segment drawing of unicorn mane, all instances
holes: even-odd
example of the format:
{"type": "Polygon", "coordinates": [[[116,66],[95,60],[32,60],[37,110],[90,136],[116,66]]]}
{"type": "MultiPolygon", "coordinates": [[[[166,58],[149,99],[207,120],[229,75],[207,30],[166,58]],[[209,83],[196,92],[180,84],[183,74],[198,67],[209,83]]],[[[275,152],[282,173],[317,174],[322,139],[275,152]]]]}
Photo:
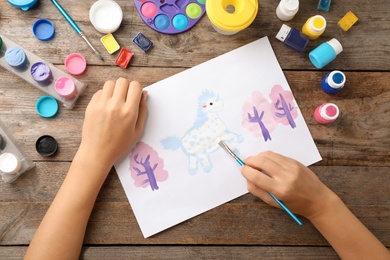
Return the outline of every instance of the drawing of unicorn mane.
{"type": "Polygon", "coordinates": [[[199,124],[203,123],[203,122],[207,121],[207,114],[204,109],[203,106],[207,104],[207,105],[211,102],[216,102],[214,101],[219,100],[219,97],[213,92],[209,90],[204,90],[201,95],[198,99],[198,106],[197,110],[196,123],[199,124]]]}

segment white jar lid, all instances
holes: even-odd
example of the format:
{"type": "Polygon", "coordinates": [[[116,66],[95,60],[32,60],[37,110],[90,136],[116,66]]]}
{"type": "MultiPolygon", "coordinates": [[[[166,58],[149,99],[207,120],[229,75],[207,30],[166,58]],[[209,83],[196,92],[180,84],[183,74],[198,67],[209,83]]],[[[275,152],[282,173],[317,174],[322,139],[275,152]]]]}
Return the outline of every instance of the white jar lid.
{"type": "Polygon", "coordinates": [[[89,12],[89,17],[92,24],[95,28],[98,31],[105,34],[115,32],[119,27],[122,21],[123,17],[123,13],[121,7],[115,1],[111,0],[99,0],[92,5],[89,12]]]}

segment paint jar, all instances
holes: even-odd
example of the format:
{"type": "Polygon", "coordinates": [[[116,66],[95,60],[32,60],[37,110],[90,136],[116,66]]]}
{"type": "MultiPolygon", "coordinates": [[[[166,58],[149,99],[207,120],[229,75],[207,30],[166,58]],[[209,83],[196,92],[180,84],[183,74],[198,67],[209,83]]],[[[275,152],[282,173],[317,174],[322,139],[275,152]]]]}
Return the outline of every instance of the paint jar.
{"type": "Polygon", "coordinates": [[[281,0],[276,10],[276,14],[279,19],[283,21],[290,21],[295,16],[299,9],[299,0],[281,0]]]}
{"type": "Polygon", "coordinates": [[[321,82],[321,87],[324,92],[328,94],[334,94],[341,90],[343,88],[346,81],[346,78],[343,72],[336,70],[334,70],[326,75],[321,82]]]}
{"type": "Polygon", "coordinates": [[[37,62],[33,64],[30,69],[30,73],[33,79],[38,82],[42,84],[46,85],[51,83],[53,79],[52,74],[50,68],[46,63],[42,62],[37,62]]]}
{"type": "Polygon", "coordinates": [[[341,44],[337,39],[333,38],[333,39],[323,43],[309,53],[309,58],[312,63],[316,68],[320,69],[322,68],[335,59],[337,55],[341,53],[343,50],[343,48],[341,44]]]}
{"type": "Polygon", "coordinates": [[[123,13],[121,7],[115,1],[111,0],[99,0],[92,5],[89,12],[89,17],[91,22],[95,29],[101,33],[107,34],[115,32],[120,26],[123,18],[123,13]]]}
{"type": "Polygon", "coordinates": [[[214,29],[218,32],[225,35],[232,35],[248,27],[254,20],[257,14],[258,10],[258,0],[211,0],[206,2],[206,12],[211,22],[214,29]]]}
{"type": "Polygon", "coordinates": [[[8,64],[12,67],[16,69],[21,70],[27,67],[28,61],[27,57],[25,53],[21,48],[17,47],[8,48],[5,54],[5,59],[8,64]]]}
{"type": "Polygon", "coordinates": [[[335,121],[339,115],[339,110],[338,106],[332,103],[327,103],[329,102],[325,103],[316,108],[314,112],[314,117],[317,122],[321,124],[327,124],[335,121]]]}
{"type": "Polygon", "coordinates": [[[298,30],[290,27],[284,24],[283,24],[280,30],[276,36],[277,39],[281,41],[287,46],[299,52],[302,52],[305,48],[309,41],[309,38],[305,35],[304,35],[298,30]]]}
{"type": "Polygon", "coordinates": [[[21,168],[22,164],[20,160],[15,154],[11,153],[4,153],[0,155],[0,171],[6,174],[17,174],[18,172],[21,168]]]}
{"type": "Polygon", "coordinates": [[[71,78],[64,76],[59,78],[58,78],[55,83],[55,89],[58,94],[65,99],[70,99],[74,98],[77,94],[77,89],[75,84],[71,78]]]}
{"type": "Polygon", "coordinates": [[[302,29],[302,33],[308,36],[310,40],[314,40],[318,38],[325,30],[326,26],[326,21],[324,17],[320,15],[317,15],[310,17],[303,26],[302,29]]]}
{"type": "Polygon", "coordinates": [[[45,135],[38,138],[38,140],[36,142],[36,149],[39,154],[45,157],[47,157],[51,156],[55,154],[58,148],[58,144],[55,138],[49,135],[45,135]]]}
{"type": "Polygon", "coordinates": [[[4,139],[2,135],[0,135],[0,151],[4,150],[6,146],[7,142],[6,143],[5,137],[4,139]]]}

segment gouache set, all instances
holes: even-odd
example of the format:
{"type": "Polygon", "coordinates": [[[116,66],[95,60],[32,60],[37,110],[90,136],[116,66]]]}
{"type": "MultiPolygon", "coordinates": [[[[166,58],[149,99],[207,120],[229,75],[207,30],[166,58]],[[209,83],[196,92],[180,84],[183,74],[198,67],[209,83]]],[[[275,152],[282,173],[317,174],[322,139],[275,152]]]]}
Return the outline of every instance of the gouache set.
{"type": "Polygon", "coordinates": [[[319,153],[267,37],[265,37],[147,87],[148,95],[148,116],[143,136],[135,146],[114,165],[144,236],[148,237],[247,193],[247,184],[240,172],[240,167],[219,144],[222,140],[238,156],[243,159],[263,151],[270,150],[295,159],[308,166],[322,159],[319,153]]]}

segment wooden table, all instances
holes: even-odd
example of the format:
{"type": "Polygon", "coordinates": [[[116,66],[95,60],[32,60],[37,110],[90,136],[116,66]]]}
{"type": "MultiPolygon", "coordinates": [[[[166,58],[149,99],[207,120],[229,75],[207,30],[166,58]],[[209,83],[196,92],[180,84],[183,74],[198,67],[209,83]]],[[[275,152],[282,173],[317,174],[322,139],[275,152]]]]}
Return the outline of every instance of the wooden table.
{"type": "MultiPolygon", "coordinates": [[[[0,11],[0,31],[20,45],[65,71],[64,58],[73,51],[85,55],[88,64],[87,71],[77,78],[89,85],[72,110],[61,107],[56,117],[49,119],[42,118],[35,112],[35,103],[44,93],[0,67],[0,118],[8,127],[36,166],[12,184],[0,183],[0,259],[20,259],[24,254],[30,241],[62,182],[80,142],[80,135],[85,109],[91,97],[107,80],[122,77],[139,80],[145,86],[156,82],[265,36],[269,37],[274,50],[320,152],[324,160],[310,167],[322,181],[337,193],[358,217],[386,246],[390,246],[390,2],[383,0],[333,0],[329,12],[317,11],[317,1],[301,0],[299,13],[287,24],[299,29],[310,15],[320,14],[326,17],[328,25],[321,39],[310,42],[303,53],[298,53],[278,41],[275,36],[282,24],[275,14],[278,1],[259,1],[259,13],[250,27],[233,36],[225,36],[215,32],[206,16],[190,31],[177,35],[166,35],[150,30],[139,17],[132,0],[117,0],[125,13],[121,28],[113,34],[121,46],[131,49],[135,54],[128,69],[123,69],[115,65],[116,54],[108,54],[99,40],[103,35],[95,30],[89,21],[88,12],[94,1],[59,1],[105,58],[104,63],[99,60],[48,0],[42,0],[31,10],[24,12],[3,1],[0,11]],[[345,48],[336,60],[321,70],[315,69],[308,59],[308,52],[323,42],[336,37],[345,48]],[[326,95],[318,85],[327,72],[337,69],[343,71],[348,79],[345,88],[336,95],[326,95]],[[341,110],[340,118],[331,125],[319,125],[312,117],[315,107],[327,101],[335,102],[341,110]],[[47,18],[55,24],[56,36],[48,42],[38,41],[31,32],[32,23],[39,18],[47,18]],[[53,157],[43,158],[35,151],[35,141],[43,134],[51,134],[59,143],[59,152],[53,157]],[[150,52],[144,53],[130,41],[139,32],[144,33],[155,44],[150,52]],[[347,32],[342,31],[336,24],[349,9],[359,17],[359,21],[347,32]]],[[[307,220],[303,219],[304,225],[300,227],[290,220],[283,211],[271,207],[250,194],[241,197],[147,239],[143,238],[117,175],[113,168],[100,193],[88,226],[81,258],[88,259],[190,259],[198,258],[219,259],[338,259],[337,255],[327,242],[307,220]]]]}

